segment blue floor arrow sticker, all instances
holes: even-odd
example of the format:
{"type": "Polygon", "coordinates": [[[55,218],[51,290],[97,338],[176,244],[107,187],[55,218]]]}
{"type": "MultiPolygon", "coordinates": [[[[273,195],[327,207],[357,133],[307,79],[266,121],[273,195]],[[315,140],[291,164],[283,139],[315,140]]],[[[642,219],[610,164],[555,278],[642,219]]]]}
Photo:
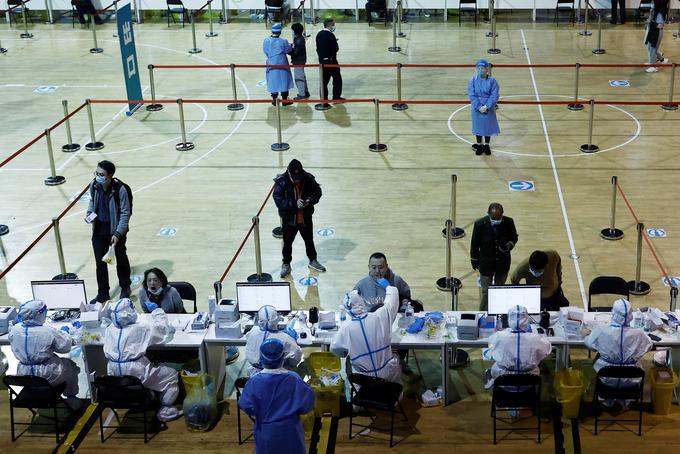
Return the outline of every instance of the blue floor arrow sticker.
{"type": "Polygon", "coordinates": [[[533,181],[521,180],[512,180],[514,181],[509,181],[508,186],[510,191],[535,191],[535,186],[533,181]]]}

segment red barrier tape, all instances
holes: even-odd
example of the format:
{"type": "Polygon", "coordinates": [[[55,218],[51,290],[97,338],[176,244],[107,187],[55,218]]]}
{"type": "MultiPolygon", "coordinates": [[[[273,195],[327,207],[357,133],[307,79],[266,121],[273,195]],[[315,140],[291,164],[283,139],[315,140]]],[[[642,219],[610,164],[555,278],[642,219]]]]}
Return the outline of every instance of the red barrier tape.
{"type": "Polygon", "coordinates": [[[81,104],[81,105],[71,112],[66,116],[49,128],[50,131],[52,131],[69,119],[72,117],[85,107],[86,107],[87,103],[85,102],[81,104]]]}
{"type": "MultiPolygon", "coordinates": [[[[220,283],[222,283],[231,269],[233,265],[237,259],[250,236],[254,230],[255,224],[253,223],[241,243],[235,254],[229,263],[226,269],[219,280],[220,283]]],[[[267,196],[262,204],[259,209],[256,216],[259,217],[268,201],[273,193],[275,186],[273,184],[267,196]]]]}
{"type": "MultiPolygon", "coordinates": [[[[642,232],[642,235],[654,258],[657,264],[667,281],[670,287],[672,285],[670,280],[669,275],[660,260],[646,232],[642,232]]],[[[618,191],[622,197],[629,210],[636,222],[636,224],[640,224],[640,220],[636,214],[630,202],[623,191],[623,190],[617,181],[616,186],[618,191]]]]}
{"type": "MultiPolygon", "coordinates": [[[[544,69],[574,68],[576,64],[507,64],[491,65],[495,69],[545,68],[544,69]]],[[[580,68],[645,68],[650,66],[671,67],[672,63],[651,65],[647,64],[580,64],[580,68]]],[[[399,66],[399,62],[390,64],[324,64],[324,67],[331,68],[395,68],[399,66]]],[[[230,68],[232,65],[153,65],[154,69],[205,69],[230,68]]],[[[462,64],[458,65],[446,64],[400,64],[404,68],[475,68],[474,64],[462,64]]],[[[276,68],[303,67],[313,67],[318,68],[320,64],[292,65],[272,65],[250,64],[244,64],[242,65],[234,65],[234,68],[248,68],[253,69],[276,68]]]]}
{"type": "Polygon", "coordinates": [[[99,14],[104,12],[106,11],[118,3],[119,0],[116,0],[111,3],[111,4],[104,8],[95,12],[95,14],[99,14]]]}

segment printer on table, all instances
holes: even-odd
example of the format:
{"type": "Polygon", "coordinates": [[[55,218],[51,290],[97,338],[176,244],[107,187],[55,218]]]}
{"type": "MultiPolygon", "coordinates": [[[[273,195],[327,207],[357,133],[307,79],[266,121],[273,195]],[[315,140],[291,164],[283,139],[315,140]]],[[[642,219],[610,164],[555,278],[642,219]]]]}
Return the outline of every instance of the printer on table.
{"type": "Polygon", "coordinates": [[[5,334],[9,332],[10,322],[14,321],[17,315],[16,308],[12,306],[0,306],[0,334],[5,334]]]}

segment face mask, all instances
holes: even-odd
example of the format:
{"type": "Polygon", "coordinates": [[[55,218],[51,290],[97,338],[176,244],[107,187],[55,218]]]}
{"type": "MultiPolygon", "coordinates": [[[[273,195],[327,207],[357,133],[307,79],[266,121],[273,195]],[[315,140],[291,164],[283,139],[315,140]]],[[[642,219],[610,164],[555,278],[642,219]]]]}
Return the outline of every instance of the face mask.
{"type": "Polygon", "coordinates": [[[336,28],[334,25],[333,27],[329,28],[329,31],[333,33],[335,32],[336,28]]]}
{"type": "Polygon", "coordinates": [[[106,177],[101,176],[97,175],[95,178],[96,183],[101,184],[99,185],[104,185],[106,181],[106,177]]]}
{"type": "Polygon", "coordinates": [[[488,74],[486,70],[484,69],[479,69],[478,68],[477,73],[480,77],[484,77],[488,74]]]}
{"type": "Polygon", "coordinates": [[[161,293],[163,289],[161,288],[159,288],[155,290],[153,290],[149,288],[148,291],[154,295],[157,296],[161,293]]]}
{"type": "Polygon", "coordinates": [[[493,219],[490,219],[491,225],[493,226],[497,226],[501,224],[502,220],[502,218],[497,220],[493,219]]]}
{"type": "Polygon", "coordinates": [[[530,267],[529,270],[532,275],[537,278],[542,276],[544,274],[544,270],[534,270],[534,269],[530,267]]]}

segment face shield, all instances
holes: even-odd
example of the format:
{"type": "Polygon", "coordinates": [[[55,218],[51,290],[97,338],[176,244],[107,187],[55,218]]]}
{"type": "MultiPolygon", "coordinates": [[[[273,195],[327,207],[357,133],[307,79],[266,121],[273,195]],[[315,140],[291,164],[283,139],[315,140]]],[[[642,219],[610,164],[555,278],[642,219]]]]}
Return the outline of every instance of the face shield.
{"type": "Polygon", "coordinates": [[[508,325],[510,329],[514,332],[527,332],[529,325],[529,320],[527,308],[523,306],[518,305],[511,308],[508,312],[508,325]]]}

